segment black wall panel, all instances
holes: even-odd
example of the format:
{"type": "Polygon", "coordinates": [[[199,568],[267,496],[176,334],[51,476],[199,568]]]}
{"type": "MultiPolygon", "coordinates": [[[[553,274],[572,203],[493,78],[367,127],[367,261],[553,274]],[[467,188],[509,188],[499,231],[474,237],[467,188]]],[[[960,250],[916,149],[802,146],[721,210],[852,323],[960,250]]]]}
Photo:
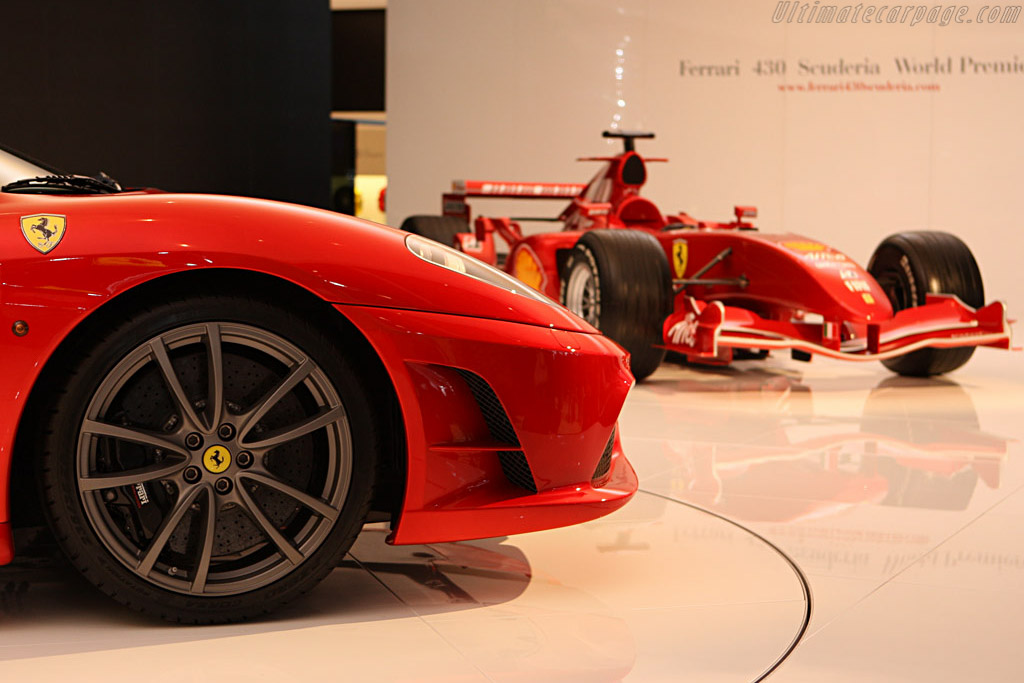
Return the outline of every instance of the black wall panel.
{"type": "Polygon", "coordinates": [[[354,10],[336,11],[332,13],[333,46],[332,55],[332,109],[336,111],[385,111],[386,11],[382,10],[354,10]]]}
{"type": "Polygon", "coordinates": [[[330,149],[330,63],[331,17],[328,0],[181,0],[153,2],[146,0],[33,0],[29,2],[0,1],[0,141],[69,172],[92,174],[102,169],[125,184],[155,186],[174,191],[199,191],[273,198],[318,206],[329,205],[330,149]]]}

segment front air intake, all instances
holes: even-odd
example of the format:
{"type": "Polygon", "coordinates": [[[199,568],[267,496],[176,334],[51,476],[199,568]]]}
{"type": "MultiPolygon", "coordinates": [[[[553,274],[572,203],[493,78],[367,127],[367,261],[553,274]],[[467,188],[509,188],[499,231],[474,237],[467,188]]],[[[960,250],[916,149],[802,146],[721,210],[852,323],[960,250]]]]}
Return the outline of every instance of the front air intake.
{"type": "Polygon", "coordinates": [[[480,376],[466,370],[458,369],[457,371],[467,383],[480,409],[491,436],[497,441],[519,447],[520,444],[507,414],[490,385],[480,376]]]}
{"type": "Polygon", "coordinates": [[[497,441],[517,448],[496,453],[504,475],[510,483],[531,493],[537,493],[537,486],[531,469],[523,451],[518,449],[520,443],[509,418],[493,389],[483,378],[467,370],[456,369],[469,388],[480,410],[491,437],[497,441]]]}
{"type": "Polygon", "coordinates": [[[616,431],[614,428],[611,434],[592,476],[592,484],[596,484],[607,475],[610,469],[613,449],[616,435],[616,431]]]}
{"type": "Polygon", "coordinates": [[[503,472],[509,482],[532,493],[537,493],[537,487],[530,467],[522,451],[500,451],[498,456],[503,472]]]}

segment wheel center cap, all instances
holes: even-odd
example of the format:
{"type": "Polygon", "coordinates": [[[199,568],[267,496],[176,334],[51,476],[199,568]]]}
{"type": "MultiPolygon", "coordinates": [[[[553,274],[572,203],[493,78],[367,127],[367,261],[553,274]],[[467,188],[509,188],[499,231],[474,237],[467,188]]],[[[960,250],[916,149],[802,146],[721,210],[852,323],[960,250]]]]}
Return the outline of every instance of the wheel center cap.
{"type": "Polygon", "coordinates": [[[205,450],[203,454],[203,464],[206,470],[213,474],[218,474],[222,473],[228,469],[231,463],[231,455],[229,450],[225,447],[221,445],[212,445],[205,450]]]}

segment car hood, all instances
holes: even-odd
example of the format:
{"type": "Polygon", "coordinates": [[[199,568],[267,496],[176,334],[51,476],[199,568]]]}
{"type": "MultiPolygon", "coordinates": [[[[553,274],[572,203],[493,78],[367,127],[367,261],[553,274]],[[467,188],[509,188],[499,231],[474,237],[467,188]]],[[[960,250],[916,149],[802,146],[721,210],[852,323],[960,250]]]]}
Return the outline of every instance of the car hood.
{"type": "Polygon", "coordinates": [[[232,268],[263,272],[292,281],[332,303],[405,309],[502,320],[597,334],[596,330],[561,306],[534,296],[527,296],[425,261],[406,248],[408,233],[333,212],[271,201],[236,197],[141,192],[90,196],[0,195],[0,215],[7,225],[19,217],[48,214],[65,218],[65,233],[57,247],[44,255],[38,254],[16,230],[0,237],[0,264],[32,259],[91,266],[89,280],[102,282],[109,295],[135,283],[178,271],[202,268],[232,268]],[[106,269],[107,277],[98,277],[97,269],[106,269]]]}

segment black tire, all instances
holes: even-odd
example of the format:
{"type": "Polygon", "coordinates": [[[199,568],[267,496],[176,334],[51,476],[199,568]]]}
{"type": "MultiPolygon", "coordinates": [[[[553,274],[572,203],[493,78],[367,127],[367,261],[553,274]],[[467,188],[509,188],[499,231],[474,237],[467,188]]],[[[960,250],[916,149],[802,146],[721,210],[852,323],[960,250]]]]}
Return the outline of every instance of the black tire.
{"type": "MultiPolygon", "coordinates": [[[[875,251],[868,265],[868,270],[886,293],[895,311],[925,304],[926,293],[956,294],[967,305],[978,308],[984,304],[984,291],[979,268],[969,248],[957,237],[948,233],[932,231],[914,231],[894,234],[886,238],[875,251]]],[[[900,356],[882,361],[883,365],[898,374],[910,376],[928,376],[946,373],[963,366],[974,353],[975,347],[962,347],[945,349],[929,347],[900,356]]]]}
{"type": "Polygon", "coordinates": [[[67,557],[85,578],[114,599],[138,611],[185,623],[232,622],[265,614],[311,589],[331,571],[353,542],[366,518],[373,490],[378,437],[367,392],[358,373],[325,332],[295,313],[241,295],[188,296],[133,313],[84,350],[52,398],[41,436],[41,485],[50,524],[67,557]],[[204,443],[196,449],[189,439],[196,433],[204,443]]]}
{"type": "Polygon", "coordinates": [[[667,258],[658,240],[644,231],[620,229],[588,230],[577,242],[566,261],[562,272],[560,296],[562,304],[596,327],[631,353],[631,372],[639,382],[655,371],[664,359],[667,350],[657,346],[663,342],[662,325],[672,309],[672,283],[667,258]]]}
{"type": "Polygon", "coordinates": [[[407,218],[403,221],[400,229],[438,242],[448,246],[454,246],[456,233],[471,231],[466,222],[456,217],[448,216],[415,215],[407,218]]]}

